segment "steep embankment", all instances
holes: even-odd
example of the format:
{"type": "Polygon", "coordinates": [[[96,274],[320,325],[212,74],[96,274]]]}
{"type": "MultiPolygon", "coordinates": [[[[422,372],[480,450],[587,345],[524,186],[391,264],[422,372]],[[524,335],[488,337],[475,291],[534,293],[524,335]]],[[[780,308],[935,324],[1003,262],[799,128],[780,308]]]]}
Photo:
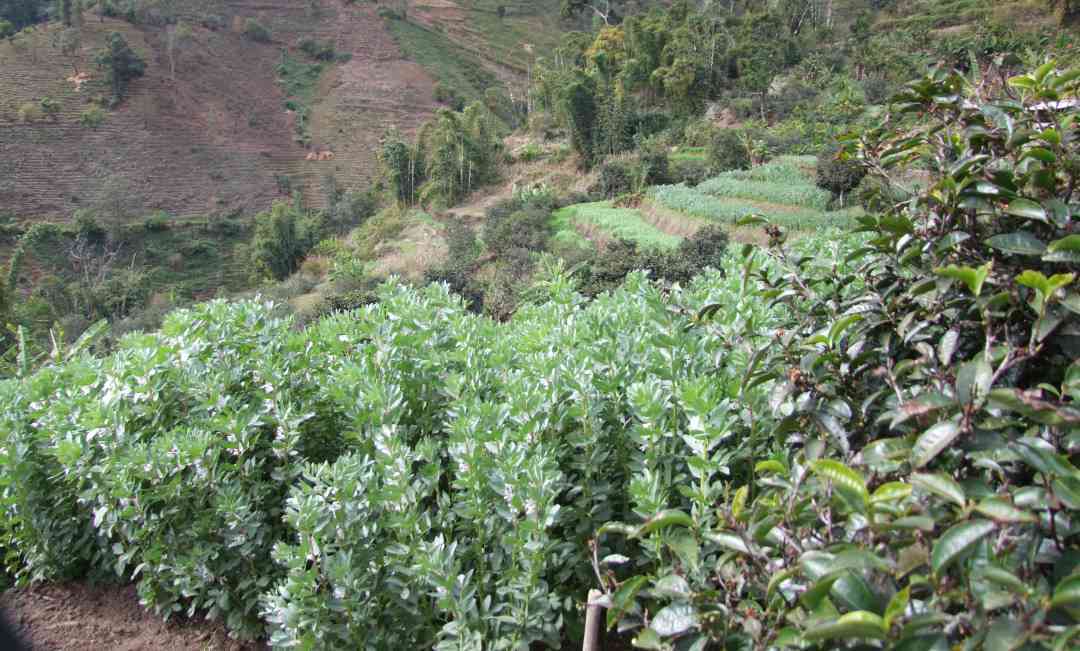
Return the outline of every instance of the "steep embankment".
{"type": "Polygon", "coordinates": [[[176,78],[172,76],[164,27],[140,26],[87,14],[77,55],[65,56],[55,44],[61,27],[47,24],[0,47],[0,207],[22,218],[59,219],[84,206],[125,204],[132,217],[160,209],[177,216],[254,211],[265,207],[288,187],[303,189],[309,202],[320,205],[322,178],[333,173],[344,187],[361,184],[373,176],[377,138],[392,124],[409,134],[431,114],[433,80],[419,65],[405,61],[372,4],[321,0],[305,3],[230,0],[223,3],[191,4],[186,19],[192,26],[192,39],[176,52],[176,78]],[[285,110],[285,95],[278,80],[277,65],[304,37],[333,43],[338,53],[351,55],[350,61],[325,65],[308,124],[312,149],[335,152],[332,160],[306,161],[309,150],[297,141],[296,117],[285,110]],[[101,72],[91,61],[112,31],[118,31],[147,61],[146,75],[131,84],[128,97],[95,128],[82,123],[81,117],[94,99],[107,94],[101,72]],[[45,98],[57,102],[56,114],[27,121],[19,109],[45,98]],[[245,20],[256,19],[270,30],[271,42],[256,43],[241,34],[245,20]],[[76,66],[91,78],[80,86],[69,80],[76,66]]]}

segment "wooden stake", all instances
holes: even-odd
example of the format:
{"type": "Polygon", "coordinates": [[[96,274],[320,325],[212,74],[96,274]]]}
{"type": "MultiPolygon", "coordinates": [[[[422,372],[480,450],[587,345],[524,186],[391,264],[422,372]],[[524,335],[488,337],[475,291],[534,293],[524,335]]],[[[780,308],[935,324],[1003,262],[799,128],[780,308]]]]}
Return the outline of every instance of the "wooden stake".
{"type": "Polygon", "coordinates": [[[603,613],[603,606],[594,603],[603,596],[602,592],[594,589],[589,592],[588,597],[584,640],[582,651],[601,651],[600,641],[600,637],[602,629],[603,613]]]}

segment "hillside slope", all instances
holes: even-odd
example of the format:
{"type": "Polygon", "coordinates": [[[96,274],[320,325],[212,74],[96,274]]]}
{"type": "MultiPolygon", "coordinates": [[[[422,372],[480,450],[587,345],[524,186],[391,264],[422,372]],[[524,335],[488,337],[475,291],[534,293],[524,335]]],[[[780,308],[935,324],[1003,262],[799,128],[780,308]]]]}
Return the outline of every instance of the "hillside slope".
{"type": "Polygon", "coordinates": [[[202,26],[208,14],[192,9],[193,41],[177,58],[176,79],[172,79],[164,29],[86,15],[79,57],[67,58],[53,45],[60,31],[59,25],[41,25],[32,33],[0,46],[0,206],[19,217],[60,219],[81,207],[114,203],[121,196],[134,216],[161,209],[176,216],[254,211],[265,207],[289,187],[303,189],[309,202],[320,203],[320,181],[328,172],[340,176],[343,185],[356,185],[372,177],[376,139],[391,124],[410,134],[434,109],[431,77],[419,65],[404,60],[372,3],[344,4],[331,0],[303,3],[229,0],[216,6],[215,23],[234,26],[212,30],[202,26]],[[288,112],[276,67],[304,37],[333,43],[338,53],[352,55],[348,62],[325,65],[309,124],[312,149],[335,151],[334,161],[305,161],[308,150],[298,142],[294,115],[288,112]],[[120,33],[147,61],[146,75],[131,84],[129,95],[96,129],[80,124],[80,116],[104,89],[100,71],[92,64],[93,56],[113,30],[120,33]],[[19,109],[47,97],[60,104],[56,115],[27,122],[19,109]],[[239,33],[248,18],[256,19],[272,32],[271,43],[255,43],[239,33]],[[72,61],[92,78],[80,88],[68,79],[73,73],[72,61]]]}

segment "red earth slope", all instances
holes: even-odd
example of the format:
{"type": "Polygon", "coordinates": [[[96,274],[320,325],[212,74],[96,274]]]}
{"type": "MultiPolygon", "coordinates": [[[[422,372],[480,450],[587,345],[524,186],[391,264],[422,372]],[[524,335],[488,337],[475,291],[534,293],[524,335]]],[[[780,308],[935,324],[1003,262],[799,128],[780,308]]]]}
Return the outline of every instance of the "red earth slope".
{"type": "Polygon", "coordinates": [[[230,0],[210,4],[226,26],[238,26],[253,17],[271,29],[273,43],[254,43],[229,27],[211,30],[197,25],[204,13],[193,14],[194,42],[178,58],[176,80],[171,78],[163,28],[137,26],[86,14],[80,69],[95,78],[78,90],[67,78],[72,75],[71,61],[51,45],[60,27],[47,24],[17,45],[0,42],[0,211],[31,219],[63,219],[76,209],[101,203],[121,190],[138,216],[160,209],[177,216],[259,211],[281,196],[279,181],[288,176],[314,206],[322,203],[319,189],[324,174],[333,173],[344,187],[360,185],[373,177],[377,140],[391,124],[409,134],[433,113],[432,80],[420,67],[403,60],[372,4],[325,0],[307,4],[282,0],[230,0]],[[333,161],[307,161],[308,150],[295,141],[296,132],[274,72],[284,47],[293,50],[302,37],[334,41],[339,52],[351,53],[352,59],[324,73],[311,124],[315,148],[336,152],[333,161]],[[131,84],[128,98],[95,129],[79,124],[91,98],[105,93],[100,71],[90,62],[111,31],[119,31],[147,61],[147,74],[131,84]],[[56,116],[27,123],[20,119],[19,107],[48,97],[60,103],[56,116]]]}

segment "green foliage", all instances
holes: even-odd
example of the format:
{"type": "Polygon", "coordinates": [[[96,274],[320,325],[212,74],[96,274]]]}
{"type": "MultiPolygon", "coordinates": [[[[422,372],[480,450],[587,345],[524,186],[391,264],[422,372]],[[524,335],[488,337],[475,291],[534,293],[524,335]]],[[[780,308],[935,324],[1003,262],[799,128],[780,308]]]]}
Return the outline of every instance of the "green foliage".
{"type": "Polygon", "coordinates": [[[631,241],[646,249],[672,249],[678,247],[681,238],[664,233],[645,220],[638,210],[629,208],[614,208],[610,202],[579,204],[562,208],[555,218],[566,220],[571,225],[598,227],[606,237],[631,241]]]}
{"type": "Polygon", "coordinates": [[[559,99],[559,108],[569,125],[571,147],[578,153],[585,167],[590,167],[594,161],[595,133],[597,129],[597,105],[594,86],[585,78],[579,78],[562,89],[559,99]]]}
{"type": "Polygon", "coordinates": [[[604,163],[600,167],[596,191],[604,197],[611,198],[631,192],[634,188],[633,172],[631,162],[624,160],[615,160],[604,163]]]}
{"type": "Polygon", "coordinates": [[[852,159],[841,153],[819,155],[817,166],[817,186],[835,195],[841,196],[856,189],[868,172],[860,161],[852,159]]]}
{"type": "Polygon", "coordinates": [[[795,206],[826,211],[832,195],[810,183],[805,173],[797,166],[782,159],[748,171],[728,172],[703,182],[696,187],[697,191],[711,196],[758,201],[795,206]]]}
{"type": "MultiPolygon", "coordinates": [[[[142,599],[166,613],[209,610],[240,634],[256,634],[266,622],[273,644],[311,648],[445,648],[471,640],[509,648],[533,642],[558,647],[562,630],[580,616],[574,606],[591,579],[586,540],[592,530],[611,517],[628,517],[625,486],[641,453],[622,428],[630,409],[618,387],[659,380],[671,372],[670,360],[705,343],[700,333],[685,329],[691,312],[733,284],[714,276],[677,299],[683,311],[638,276],[615,295],[586,306],[558,276],[549,280],[545,305],[525,308],[505,326],[469,314],[438,286],[419,291],[391,285],[379,290],[380,303],[294,331],[264,304],[215,302],[171,315],[160,334],[129,336],[110,358],[79,356],[20,381],[0,382],[3,428],[0,525],[21,577],[80,572],[87,564],[128,577],[137,569],[142,599]],[[619,353],[626,346],[646,352],[655,338],[675,338],[663,350],[638,357],[619,353]],[[591,372],[600,362],[608,366],[602,377],[591,372]]],[[[678,376],[712,374],[712,344],[687,359],[678,376]]]]}
{"type": "Polygon", "coordinates": [[[131,81],[144,75],[146,66],[145,62],[128,44],[120,33],[113,32],[108,36],[107,44],[95,57],[96,64],[104,70],[106,78],[112,90],[112,96],[111,100],[114,105],[122,101],[128,85],[131,81]]]}
{"type": "Polygon", "coordinates": [[[741,131],[734,129],[720,129],[714,136],[708,151],[708,162],[714,174],[731,170],[746,169],[751,166],[750,152],[747,147],[746,137],[741,131]]]}
{"type": "Polygon", "coordinates": [[[712,382],[681,393],[683,443],[660,437],[676,427],[662,392],[642,393],[635,425],[656,438],[630,489],[640,517],[598,529],[597,570],[605,589],[609,624],[636,630],[635,645],[643,648],[819,646],[853,648],[871,643],[893,648],[969,647],[1024,644],[1030,648],[1068,648],[1076,635],[1077,510],[1080,473],[1075,466],[1080,370],[1073,328],[1078,324],[1072,215],[1065,207],[1077,178],[1076,107],[1032,111],[1032,106],[1073,93],[1079,74],[1059,72],[1051,64],[1009,81],[1022,100],[1005,102],[974,96],[961,77],[939,71],[905,91],[902,110],[922,116],[918,135],[891,121],[866,134],[854,148],[870,168],[890,175],[916,161],[932,175],[932,187],[879,215],[860,218],[865,237],[802,241],[793,250],[745,251],[743,290],[787,306],[786,315],[771,326],[730,320],[730,304],[720,301],[699,314],[701,326],[734,346],[730,358],[749,359],[736,386],[712,382]],[[728,399],[753,416],[731,419],[728,399]]]}
{"type": "MultiPolygon", "coordinates": [[[[684,185],[668,185],[650,188],[649,194],[656,202],[670,209],[726,224],[735,224],[751,216],[761,216],[778,225],[796,230],[809,230],[832,226],[842,226],[852,224],[857,210],[827,212],[815,209],[769,203],[747,199],[714,196],[701,191],[701,186],[689,188],[684,185]]],[[[793,198],[806,200],[806,193],[797,192],[793,198]]],[[[746,192],[748,194],[762,187],[751,184],[746,192]]],[[[772,186],[769,192],[778,197],[779,191],[772,186]]]]}
{"type": "Polygon", "coordinates": [[[306,145],[311,141],[308,122],[311,106],[314,101],[319,79],[327,66],[323,61],[307,62],[283,51],[280,62],[276,68],[277,78],[286,98],[285,108],[293,113],[299,142],[306,145]]]}
{"type": "Polygon", "coordinates": [[[330,62],[338,60],[338,55],[332,42],[321,42],[315,39],[310,38],[306,38],[301,40],[298,46],[300,50],[310,57],[319,61],[330,62]]]}
{"type": "Polygon", "coordinates": [[[18,31],[43,19],[46,15],[49,3],[42,0],[0,0],[0,22],[7,23],[6,34],[4,29],[0,29],[0,37],[5,37],[18,31]]]}
{"type": "Polygon", "coordinates": [[[379,160],[382,176],[394,201],[401,205],[412,205],[417,202],[419,188],[425,179],[426,167],[423,148],[419,143],[414,147],[410,147],[396,131],[392,131],[384,139],[379,155],[379,160]]]}
{"type": "Polygon", "coordinates": [[[247,18],[244,23],[242,32],[245,37],[253,41],[263,43],[269,43],[272,39],[272,35],[269,29],[261,23],[256,18],[247,18]]]}
{"type": "Polygon", "coordinates": [[[703,273],[708,268],[726,271],[725,259],[729,242],[728,235],[719,227],[710,225],[702,228],[688,238],[676,241],[674,246],[666,246],[667,242],[660,243],[644,238],[620,238],[610,243],[592,259],[587,261],[581,292],[587,296],[594,297],[604,292],[614,292],[632,272],[646,270],[651,278],[672,283],[689,284],[693,278],[703,273]]]}
{"type": "Polygon", "coordinates": [[[426,127],[419,138],[426,155],[425,183],[420,191],[421,199],[426,202],[439,202],[452,205],[479,187],[494,181],[497,177],[499,155],[502,150],[502,143],[498,136],[494,118],[482,104],[474,103],[460,114],[442,108],[426,127]]]}
{"type": "Polygon", "coordinates": [[[90,129],[97,129],[103,123],[107,116],[106,111],[101,107],[96,105],[92,105],[80,113],[79,120],[81,125],[90,129]]]}
{"type": "Polygon", "coordinates": [[[258,274],[280,280],[296,272],[308,251],[321,237],[311,215],[301,210],[298,206],[283,202],[275,202],[270,211],[261,213],[255,217],[255,229],[250,248],[251,263],[258,274]]]}

